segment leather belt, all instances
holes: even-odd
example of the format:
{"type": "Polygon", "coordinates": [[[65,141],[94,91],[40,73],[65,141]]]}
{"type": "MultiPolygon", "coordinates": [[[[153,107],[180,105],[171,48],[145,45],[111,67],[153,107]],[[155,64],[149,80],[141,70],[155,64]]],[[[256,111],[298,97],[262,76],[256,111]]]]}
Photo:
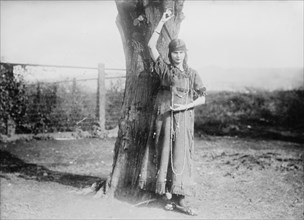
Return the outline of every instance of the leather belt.
{"type": "MultiPolygon", "coordinates": [[[[177,91],[186,93],[189,92],[189,91],[190,90],[179,87],[175,87],[175,88],[177,91]]],[[[170,86],[162,86],[164,85],[160,86],[161,91],[162,90],[166,90],[170,91],[170,86]]]]}

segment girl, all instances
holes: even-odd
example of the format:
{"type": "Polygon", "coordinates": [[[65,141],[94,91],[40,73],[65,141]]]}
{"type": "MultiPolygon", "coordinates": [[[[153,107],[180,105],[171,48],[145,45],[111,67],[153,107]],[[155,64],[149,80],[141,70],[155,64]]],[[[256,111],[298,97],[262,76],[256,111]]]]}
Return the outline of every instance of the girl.
{"type": "Polygon", "coordinates": [[[147,188],[155,190],[156,193],[161,195],[166,194],[175,198],[178,202],[177,206],[186,207],[185,197],[190,196],[194,186],[193,177],[193,169],[192,162],[194,130],[194,115],[193,108],[197,106],[205,103],[205,88],[197,72],[187,65],[187,49],[185,43],[179,39],[172,40],[169,44],[169,51],[168,56],[170,63],[166,63],[159,53],[156,47],[161,30],[164,24],[173,17],[171,10],[167,9],[154,31],[149,41],[148,45],[152,59],[154,60],[154,70],[160,78],[161,85],[156,98],[155,115],[152,128],[153,132],[149,137],[139,180],[140,188],[145,189],[147,188]]]}

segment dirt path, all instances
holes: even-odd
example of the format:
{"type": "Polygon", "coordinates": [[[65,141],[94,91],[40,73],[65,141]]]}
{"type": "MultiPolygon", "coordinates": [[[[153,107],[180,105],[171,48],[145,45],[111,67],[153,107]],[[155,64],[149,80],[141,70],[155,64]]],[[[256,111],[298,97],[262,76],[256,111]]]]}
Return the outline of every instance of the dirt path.
{"type": "Polygon", "coordinates": [[[199,210],[199,215],[194,217],[185,215],[181,213],[165,211],[159,203],[153,203],[136,208],[133,203],[104,197],[97,199],[92,194],[82,195],[78,193],[81,188],[88,186],[97,180],[102,179],[110,172],[112,159],[112,151],[115,139],[102,140],[92,139],[61,141],[52,140],[38,141],[24,141],[5,144],[0,144],[1,158],[0,166],[1,192],[1,219],[189,219],[304,219],[304,184],[303,163],[304,147],[299,144],[287,142],[255,140],[223,137],[219,138],[208,137],[208,140],[196,140],[196,154],[195,158],[197,174],[197,192],[191,203],[199,210]]]}

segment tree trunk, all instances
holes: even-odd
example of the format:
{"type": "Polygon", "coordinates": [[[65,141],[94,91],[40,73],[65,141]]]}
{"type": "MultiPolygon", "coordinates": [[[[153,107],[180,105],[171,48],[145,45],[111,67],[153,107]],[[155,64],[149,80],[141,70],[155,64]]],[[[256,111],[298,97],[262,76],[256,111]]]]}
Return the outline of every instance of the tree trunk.
{"type": "Polygon", "coordinates": [[[122,116],[119,125],[119,131],[115,146],[112,171],[107,183],[111,194],[120,195],[130,192],[136,195],[138,182],[139,174],[150,128],[150,123],[152,119],[152,111],[159,84],[159,80],[153,73],[152,62],[147,45],[150,38],[164,11],[168,8],[172,8],[175,17],[168,21],[164,26],[157,45],[161,55],[166,59],[167,57],[168,45],[171,40],[177,37],[179,30],[180,24],[183,18],[182,10],[184,0],[167,0],[162,1],[158,0],[117,0],[116,5],[118,10],[117,25],[119,29],[123,43],[126,62],[126,84],[122,109],[122,116]]]}

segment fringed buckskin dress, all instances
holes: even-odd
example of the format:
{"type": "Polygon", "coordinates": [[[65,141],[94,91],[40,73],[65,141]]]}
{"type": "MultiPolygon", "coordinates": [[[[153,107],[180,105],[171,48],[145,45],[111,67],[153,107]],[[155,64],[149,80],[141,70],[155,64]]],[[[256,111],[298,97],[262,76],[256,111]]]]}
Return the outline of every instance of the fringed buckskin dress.
{"type": "Polygon", "coordinates": [[[169,109],[174,104],[186,104],[190,103],[199,96],[205,95],[206,89],[196,71],[187,67],[184,72],[172,65],[165,62],[160,56],[155,63],[154,70],[159,76],[161,85],[156,98],[154,113],[151,122],[150,132],[144,155],[141,171],[139,178],[139,188],[146,190],[151,190],[158,194],[163,194],[167,192],[179,195],[192,195],[194,186],[192,157],[194,146],[194,113],[193,108],[184,111],[174,112],[169,109]]]}

